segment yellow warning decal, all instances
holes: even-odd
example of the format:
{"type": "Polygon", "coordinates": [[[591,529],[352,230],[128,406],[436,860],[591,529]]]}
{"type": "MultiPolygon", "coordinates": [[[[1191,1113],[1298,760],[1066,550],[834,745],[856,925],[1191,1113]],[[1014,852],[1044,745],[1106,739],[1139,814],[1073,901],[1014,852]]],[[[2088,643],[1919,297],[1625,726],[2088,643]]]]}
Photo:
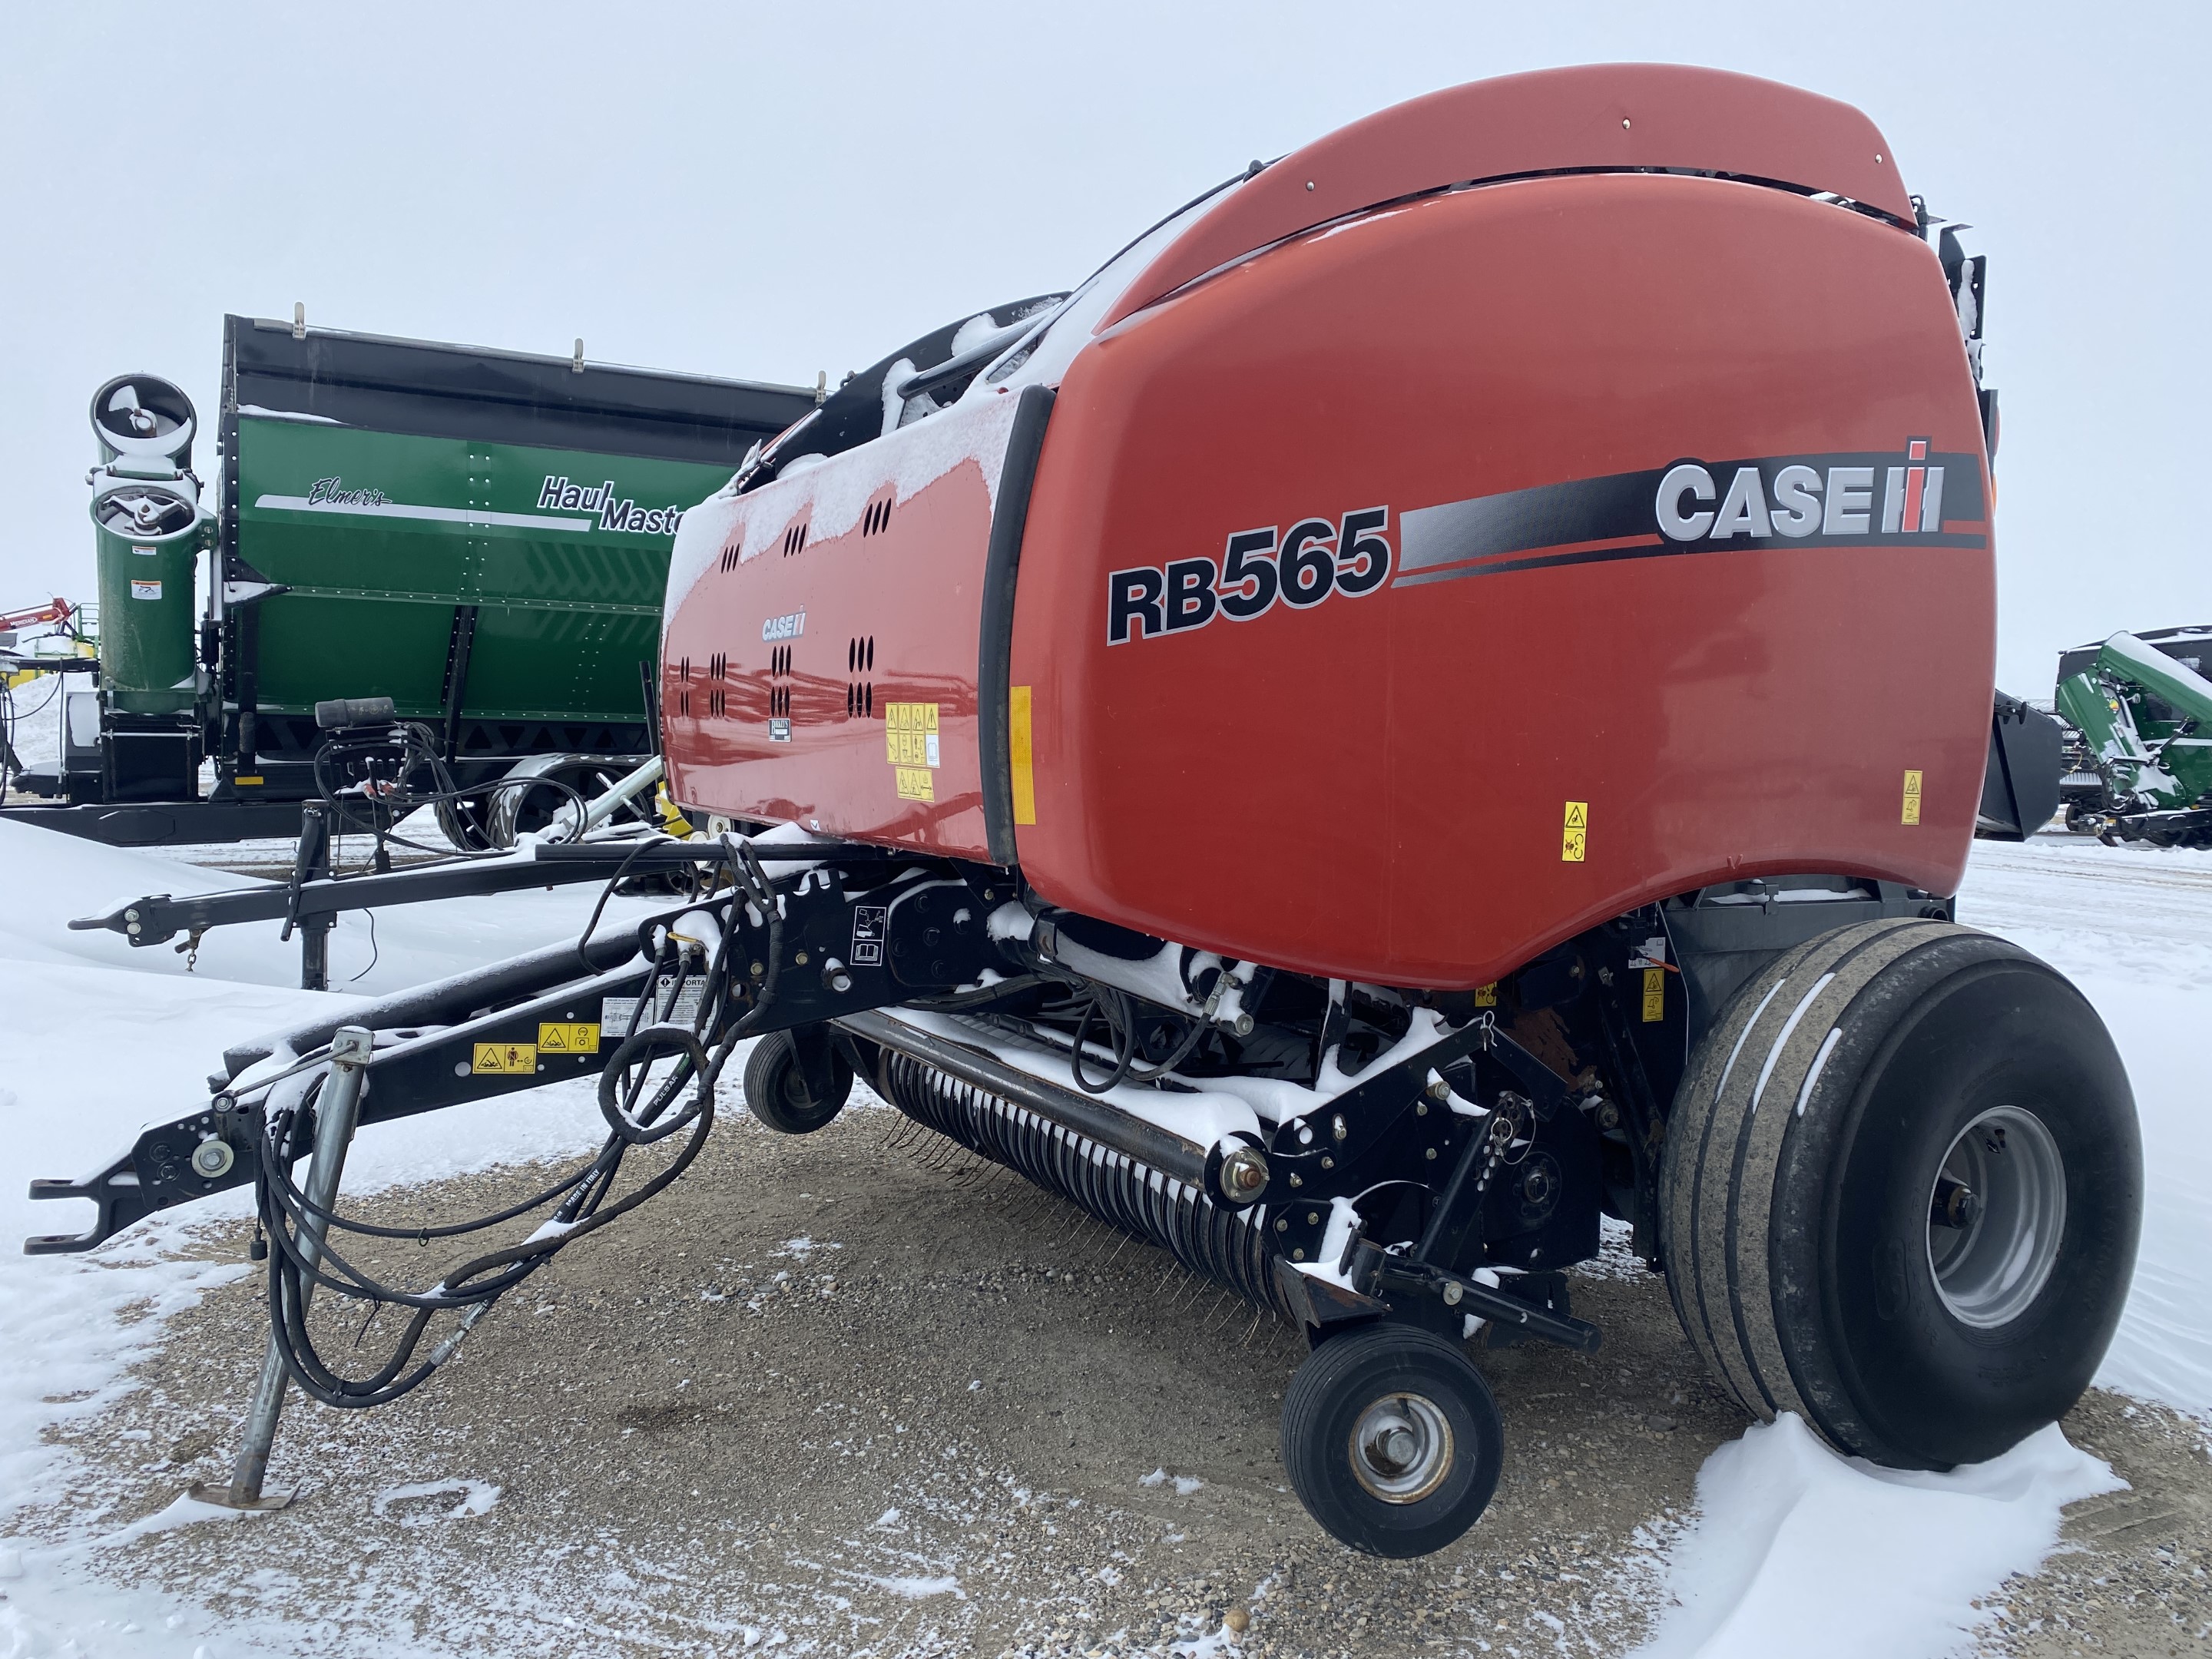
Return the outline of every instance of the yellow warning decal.
{"type": "Polygon", "coordinates": [[[898,799],[922,801],[934,801],[933,774],[927,766],[900,766],[894,769],[898,799]]]}
{"type": "Polygon", "coordinates": [[[1923,772],[1917,769],[1906,769],[1904,773],[1901,823],[1909,826],[1917,825],[1921,821],[1921,808],[1923,792],[1923,772]]]}
{"type": "Polygon", "coordinates": [[[1495,1007],[1498,1004],[1497,984],[1493,982],[1476,988],[1474,995],[1474,1005],[1477,1007],[1495,1007]]]}
{"type": "Polygon", "coordinates": [[[1036,823],[1032,756],[1032,687],[1014,685],[1009,689],[1009,752],[1014,823],[1018,825],[1033,825],[1036,823]]]}
{"type": "Polygon", "coordinates": [[[938,763],[939,705],[935,703],[890,703],[886,706],[886,758],[893,766],[911,767],[935,766],[938,763]]]}
{"type": "Polygon", "coordinates": [[[1580,862],[1585,860],[1588,824],[1588,803],[1569,800],[1565,805],[1561,858],[1564,861],[1580,862]]]}
{"type": "Polygon", "coordinates": [[[1665,1000],[1664,985],[1666,972],[1662,967],[1647,966],[1643,970],[1642,1019],[1644,1023],[1656,1023],[1663,1021],[1665,1015],[1665,1000]]]}
{"type": "Polygon", "coordinates": [[[513,1074],[534,1073],[537,1065],[538,1048],[533,1043],[477,1043],[474,1045],[472,1072],[478,1074],[513,1074]]]}
{"type": "Polygon", "coordinates": [[[596,1054],[599,1048],[599,1025],[591,1022],[540,1023],[537,1047],[540,1054],[596,1054]]]}
{"type": "Polygon", "coordinates": [[[264,784],[265,781],[264,775],[240,775],[234,776],[232,781],[235,785],[248,786],[259,786],[264,784]]]}

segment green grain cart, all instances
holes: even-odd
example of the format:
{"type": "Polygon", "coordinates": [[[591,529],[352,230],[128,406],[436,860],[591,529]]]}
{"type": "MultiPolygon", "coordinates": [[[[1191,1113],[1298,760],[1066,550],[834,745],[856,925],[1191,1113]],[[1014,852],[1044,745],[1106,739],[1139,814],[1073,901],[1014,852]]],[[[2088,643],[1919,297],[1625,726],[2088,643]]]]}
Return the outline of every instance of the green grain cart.
{"type": "Polygon", "coordinates": [[[56,804],[6,808],[8,815],[130,845],[293,833],[301,801],[317,797],[315,704],[335,698],[392,697],[400,716],[433,728],[457,787],[477,793],[477,810],[446,815],[448,833],[466,840],[523,797],[490,786],[520,771],[592,790],[653,752],[649,687],[668,558],[684,512],[724,484],[750,448],[812,410],[816,391],[622,368],[567,359],[385,338],[230,316],[225,322],[216,483],[210,490],[191,471],[194,414],[179,391],[150,376],[118,377],[94,399],[103,464],[94,477],[103,627],[99,670],[70,686],[60,763],[22,774],[13,787],[56,804]]]}
{"type": "Polygon", "coordinates": [[[2212,848],[2212,683],[2203,671],[2212,665],[2212,628],[2196,626],[2115,635],[2062,655],[2055,692],[2055,708],[2070,728],[2063,792],[2069,828],[2108,842],[2135,841],[2162,847],[2212,848]]]}

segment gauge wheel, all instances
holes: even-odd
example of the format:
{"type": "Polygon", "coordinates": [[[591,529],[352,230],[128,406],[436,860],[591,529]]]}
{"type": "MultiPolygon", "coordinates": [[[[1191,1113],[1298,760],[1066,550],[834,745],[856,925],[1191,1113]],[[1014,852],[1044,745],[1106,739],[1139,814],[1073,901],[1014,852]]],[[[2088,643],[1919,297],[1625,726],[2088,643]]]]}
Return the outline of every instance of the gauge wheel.
{"type": "Polygon", "coordinates": [[[1326,1340],[1302,1364],[1285,1394],[1280,1455],[1293,1488],[1312,1518],[1335,1539],[1364,1553],[1397,1559],[1428,1554],[1452,1542],[1473,1526],[1493,1495],[1502,1467],[1503,1425],[1486,1382],[1457,1346],[1421,1328],[1385,1322],[1364,1326],[1326,1340]]]}
{"type": "Polygon", "coordinates": [[[1893,1468],[1938,1469],[1991,1459],[2063,1415],[2086,1390],[2116,1328],[2132,1273],[2141,1210],[2141,1152],[2132,1096],[2119,1056],[2095,1009],[2056,970],[2009,942],[1949,923],[1894,919],[1836,929],[1782,955],[1749,979],[1694,1054],[1669,1121],[1662,1173],[1662,1242],[1670,1291],[1686,1332],[1717,1380],[1755,1417],[1795,1412],[1836,1449],[1893,1468]]]}
{"type": "Polygon", "coordinates": [[[758,1039],[747,1060],[744,1075],[744,1101],[755,1117],[770,1128],[787,1134],[805,1134],[823,1127],[840,1113],[849,1095],[854,1075],[841,1046],[832,1043],[830,1060],[832,1085],[829,1098],[817,1101],[807,1085],[790,1032],[780,1031],[758,1039]]]}

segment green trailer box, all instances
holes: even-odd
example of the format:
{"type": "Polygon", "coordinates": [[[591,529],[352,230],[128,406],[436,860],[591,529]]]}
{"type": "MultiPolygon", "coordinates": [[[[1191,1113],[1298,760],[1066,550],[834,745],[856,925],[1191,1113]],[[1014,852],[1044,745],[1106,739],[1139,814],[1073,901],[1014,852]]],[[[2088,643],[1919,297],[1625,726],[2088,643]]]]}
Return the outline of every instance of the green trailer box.
{"type": "Polygon", "coordinates": [[[815,407],[815,392],[325,331],[231,316],[226,319],[219,434],[222,483],[216,592],[210,613],[218,697],[209,711],[209,746],[217,757],[217,799],[301,799],[313,794],[314,703],[336,697],[392,696],[402,715],[434,726],[463,787],[491,781],[523,757],[581,755],[617,765],[652,752],[645,666],[655,658],[667,561],[684,511],[724,484],[750,448],[815,407]]]}

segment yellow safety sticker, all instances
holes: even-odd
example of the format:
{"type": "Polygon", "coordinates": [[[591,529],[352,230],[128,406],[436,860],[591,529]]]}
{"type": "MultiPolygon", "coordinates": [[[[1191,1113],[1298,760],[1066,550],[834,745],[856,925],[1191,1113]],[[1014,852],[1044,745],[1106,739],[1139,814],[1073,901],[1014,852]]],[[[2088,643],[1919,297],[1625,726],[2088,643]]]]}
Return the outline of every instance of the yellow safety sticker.
{"type": "Polygon", "coordinates": [[[592,1022],[540,1023],[537,1047],[539,1053],[596,1054],[599,1048],[599,1025],[592,1022]]]}
{"type": "Polygon", "coordinates": [[[1663,1021],[1665,1015],[1665,985],[1666,970],[1662,967],[1647,966],[1643,971],[1642,1018],[1644,1023],[1656,1023],[1663,1021]]]}
{"type": "Polygon", "coordinates": [[[236,775],[232,781],[234,785],[246,786],[259,786],[264,784],[265,781],[264,776],[259,775],[236,775]]]}
{"type": "Polygon", "coordinates": [[[886,704],[886,753],[888,762],[894,769],[897,798],[933,802],[935,795],[930,770],[940,764],[939,707],[937,703],[896,702],[886,704]]]}
{"type": "Polygon", "coordinates": [[[1474,1005],[1478,1007],[1495,1007],[1498,1004],[1497,984],[1493,982],[1476,988],[1474,995],[1474,1005]]]}
{"type": "Polygon", "coordinates": [[[1565,805],[1561,858],[1563,861],[1579,862],[1585,860],[1588,825],[1588,803],[1569,800],[1565,805]]]}
{"type": "Polygon", "coordinates": [[[1908,826],[1917,825],[1921,821],[1921,808],[1923,792],[1923,772],[1917,769],[1906,769],[1904,774],[1901,823],[1908,826]]]}
{"type": "Polygon", "coordinates": [[[511,1074],[534,1073],[537,1065],[538,1048],[533,1043],[477,1043],[474,1045],[472,1072],[480,1074],[511,1074]]]}
{"type": "Polygon", "coordinates": [[[1009,750],[1014,823],[1018,825],[1033,825],[1036,823],[1032,754],[1032,687],[1013,686],[1009,688],[1009,750]]]}

